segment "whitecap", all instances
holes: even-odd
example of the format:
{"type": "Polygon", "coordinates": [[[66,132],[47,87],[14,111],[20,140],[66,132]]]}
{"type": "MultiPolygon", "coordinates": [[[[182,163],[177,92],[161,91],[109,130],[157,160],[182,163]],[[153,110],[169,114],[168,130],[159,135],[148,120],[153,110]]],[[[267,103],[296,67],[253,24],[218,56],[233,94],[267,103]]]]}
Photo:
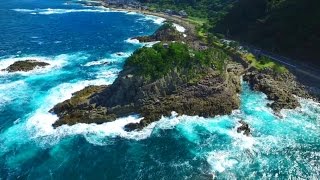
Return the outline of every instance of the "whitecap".
{"type": "Polygon", "coordinates": [[[161,42],[159,41],[152,41],[154,42],[150,42],[142,43],[147,47],[151,47],[156,44],[161,42]]]}
{"type": "Polygon", "coordinates": [[[151,47],[155,44],[159,43],[160,41],[145,42],[141,42],[137,39],[130,38],[124,41],[131,44],[143,45],[141,46],[151,47]]]}
{"type": "Polygon", "coordinates": [[[127,12],[126,14],[131,15],[137,15],[139,13],[132,11],[131,12],[127,12]]]}
{"type": "Polygon", "coordinates": [[[213,170],[213,171],[221,173],[225,171],[226,169],[231,168],[239,162],[235,159],[231,158],[230,152],[226,151],[215,151],[208,154],[207,161],[211,166],[213,170]]]}
{"type": "Polygon", "coordinates": [[[114,137],[118,136],[131,139],[142,139],[148,137],[151,133],[154,126],[155,125],[151,125],[145,128],[141,131],[126,132],[124,129],[124,126],[129,123],[137,123],[142,119],[137,116],[129,116],[124,118],[120,118],[115,121],[102,124],[99,125],[95,124],[82,124],[80,123],[72,126],[64,125],[55,129],[51,125],[58,119],[57,116],[48,112],[54,105],[58,103],[67,99],[71,98],[73,92],[78,91],[89,85],[100,85],[109,84],[111,83],[101,79],[99,80],[87,81],[83,81],[75,83],[65,83],[58,86],[50,90],[47,98],[42,106],[33,114],[30,117],[26,122],[26,129],[29,133],[32,139],[33,139],[41,145],[52,145],[58,143],[60,139],[70,135],[75,135],[80,134],[84,135],[89,142],[93,143],[100,142],[107,137],[114,137]]]}
{"type": "Polygon", "coordinates": [[[125,42],[132,44],[141,44],[138,39],[131,38],[127,38],[129,39],[125,40],[125,42]]]}
{"type": "Polygon", "coordinates": [[[114,68],[110,69],[106,70],[108,71],[102,70],[97,72],[96,74],[96,78],[101,79],[101,78],[106,79],[109,81],[107,82],[112,82],[116,79],[118,75],[121,70],[122,69],[117,68],[114,68]]]}
{"type": "Polygon", "coordinates": [[[161,17],[150,15],[145,15],[143,18],[139,18],[138,21],[153,21],[153,23],[160,25],[162,25],[166,20],[166,19],[161,17]]]}
{"type": "Polygon", "coordinates": [[[104,65],[108,65],[109,63],[113,63],[116,61],[113,59],[109,59],[105,58],[107,59],[102,59],[94,61],[88,62],[82,66],[90,67],[88,66],[91,66],[104,65]]]}
{"type": "Polygon", "coordinates": [[[27,88],[27,84],[26,82],[22,80],[17,80],[19,81],[16,81],[8,83],[1,83],[0,86],[0,108],[1,108],[7,104],[9,102],[10,102],[18,97],[22,98],[21,97],[23,92],[23,90],[27,88]],[[22,90],[20,91],[16,91],[17,89],[22,90]]]}
{"type": "Polygon", "coordinates": [[[120,59],[118,58],[123,59],[127,58],[134,52],[131,51],[129,52],[117,52],[110,55],[111,58],[117,58],[120,59]]]}
{"type": "Polygon", "coordinates": [[[26,13],[34,14],[47,15],[57,14],[74,13],[103,13],[110,12],[110,10],[106,9],[98,8],[100,9],[54,9],[49,8],[45,9],[11,9],[17,12],[26,13]]]}

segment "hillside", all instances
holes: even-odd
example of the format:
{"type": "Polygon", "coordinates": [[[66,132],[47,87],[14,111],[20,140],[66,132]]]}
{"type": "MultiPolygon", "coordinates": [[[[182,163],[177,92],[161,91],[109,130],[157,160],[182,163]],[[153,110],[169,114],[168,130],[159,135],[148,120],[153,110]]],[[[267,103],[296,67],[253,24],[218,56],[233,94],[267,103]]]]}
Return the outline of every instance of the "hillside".
{"type": "Polygon", "coordinates": [[[308,61],[309,63],[320,65],[320,61],[318,61],[317,53],[320,49],[319,42],[320,44],[320,10],[319,12],[320,1],[316,0],[274,0],[270,1],[266,0],[241,0],[236,2],[228,13],[211,31],[215,33],[217,32],[223,34],[228,38],[234,39],[251,44],[258,47],[296,59],[308,61]]]}
{"type": "Polygon", "coordinates": [[[183,10],[185,10],[190,16],[194,17],[207,18],[211,17],[212,18],[216,18],[222,16],[226,11],[231,4],[231,2],[233,2],[236,0],[138,0],[141,2],[149,5],[159,10],[164,10],[168,9],[176,11],[183,10]]]}

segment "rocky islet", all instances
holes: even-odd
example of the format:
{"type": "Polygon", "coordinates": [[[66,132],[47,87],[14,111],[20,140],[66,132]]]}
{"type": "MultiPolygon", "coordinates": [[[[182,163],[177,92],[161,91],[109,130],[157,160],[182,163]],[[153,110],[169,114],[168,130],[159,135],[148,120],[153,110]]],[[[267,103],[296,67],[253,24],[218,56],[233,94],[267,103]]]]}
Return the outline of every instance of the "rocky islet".
{"type": "Polygon", "coordinates": [[[42,68],[51,64],[44,62],[42,62],[37,60],[33,60],[31,59],[29,60],[25,60],[17,61],[12,64],[5,69],[2,69],[2,71],[15,72],[20,71],[27,72],[33,70],[38,67],[42,68]]]}

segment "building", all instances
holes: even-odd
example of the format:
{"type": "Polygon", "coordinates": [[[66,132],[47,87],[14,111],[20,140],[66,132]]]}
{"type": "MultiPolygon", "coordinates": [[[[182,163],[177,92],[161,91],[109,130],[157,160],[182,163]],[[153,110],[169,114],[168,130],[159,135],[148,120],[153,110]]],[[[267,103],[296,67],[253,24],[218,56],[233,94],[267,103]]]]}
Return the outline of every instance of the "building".
{"type": "Polygon", "coordinates": [[[187,18],[188,16],[188,15],[184,10],[180,10],[178,13],[178,15],[180,15],[182,17],[187,18]]]}

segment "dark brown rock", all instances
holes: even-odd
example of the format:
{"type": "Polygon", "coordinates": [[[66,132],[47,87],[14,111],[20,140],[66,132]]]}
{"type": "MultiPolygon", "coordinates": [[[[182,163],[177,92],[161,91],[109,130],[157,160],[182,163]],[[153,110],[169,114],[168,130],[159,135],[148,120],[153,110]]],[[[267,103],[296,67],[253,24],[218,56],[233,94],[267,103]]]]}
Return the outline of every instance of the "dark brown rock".
{"type": "Polygon", "coordinates": [[[243,133],[243,135],[250,136],[251,134],[251,130],[248,123],[247,123],[242,120],[241,120],[238,122],[242,125],[241,126],[237,128],[237,132],[239,133],[243,133]]]}
{"type": "Polygon", "coordinates": [[[169,116],[173,110],[179,114],[194,115],[199,115],[205,117],[210,117],[222,114],[229,114],[235,109],[239,108],[240,101],[237,95],[240,88],[240,79],[234,72],[230,71],[227,79],[223,77],[217,72],[212,69],[202,69],[207,72],[198,82],[194,83],[185,82],[182,77],[183,73],[180,71],[174,71],[162,78],[153,81],[149,81],[138,75],[133,75],[131,67],[125,67],[113,84],[109,86],[89,87],[79,92],[75,93],[71,99],[57,105],[53,108],[51,112],[56,113],[60,119],[53,125],[56,127],[65,124],[71,125],[77,123],[100,123],[112,121],[117,118],[127,116],[131,114],[138,114],[143,118],[140,123],[135,123],[129,124],[124,128],[129,131],[142,128],[153,122],[158,120],[163,116],[169,116]]]}
{"type": "Polygon", "coordinates": [[[44,67],[50,65],[49,63],[37,61],[38,60],[27,60],[23,61],[17,61],[15,62],[5,69],[2,69],[9,72],[23,71],[28,72],[26,71],[30,71],[36,68],[37,67],[44,67]]]}
{"type": "Polygon", "coordinates": [[[268,99],[273,101],[269,106],[277,113],[279,113],[281,109],[294,109],[300,106],[299,102],[295,96],[304,97],[310,97],[306,91],[305,91],[303,86],[299,84],[293,74],[289,72],[283,73],[278,73],[268,69],[263,71],[257,72],[259,71],[253,71],[248,73],[244,75],[244,81],[248,81],[253,90],[261,91],[267,95],[268,99]]]}

